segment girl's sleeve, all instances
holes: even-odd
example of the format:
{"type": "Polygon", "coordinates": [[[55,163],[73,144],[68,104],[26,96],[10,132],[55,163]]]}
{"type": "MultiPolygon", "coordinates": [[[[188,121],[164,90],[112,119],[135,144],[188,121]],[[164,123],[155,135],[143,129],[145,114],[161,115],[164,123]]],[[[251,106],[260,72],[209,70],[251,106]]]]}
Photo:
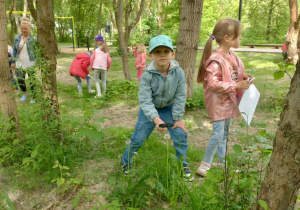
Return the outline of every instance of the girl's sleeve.
{"type": "Polygon", "coordinates": [[[95,57],[95,52],[94,52],[91,57],[90,60],[90,64],[92,71],[93,69],[93,64],[95,57]]]}
{"type": "Polygon", "coordinates": [[[136,58],[137,56],[137,54],[136,49],[133,49],[133,54],[136,58]]]}
{"type": "Polygon", "coordinates": [[[206,69],[205,80],[207,83],[207,89],[217,93],[231,93],[235,92],[236,88],[236,83],[235,81],[229,82],[224,82],[222,78],[222,69],[219,63],[215,61],[212,61],[208,66],[206,69]]]}
{"type": "Polygon", "coordinates": [[[107,59],[107,70],[110,68],[111,64],[111,58],[109,53],[108,52],[107,59]]]}

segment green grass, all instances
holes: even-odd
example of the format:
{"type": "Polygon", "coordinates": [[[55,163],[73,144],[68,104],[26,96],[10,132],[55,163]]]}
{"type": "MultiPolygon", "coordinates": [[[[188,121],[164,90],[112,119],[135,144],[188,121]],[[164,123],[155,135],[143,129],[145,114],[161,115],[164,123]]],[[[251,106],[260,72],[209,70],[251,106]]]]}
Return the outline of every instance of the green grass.
{"type": "MultiPolygon", "coordinates": [[[[19,112],[26,144],[14,152],[10,151],[14,160],[1,166],[6,185],[2,185],[2,192],[9,193],[11,189],[27,191],[29,195],[31,190],[36,189],[47,192],[51,188],[58,188],[52,180],[60,175],[59,171],[53,168],[55,158],[70,168],[70,177],[64,176],[67,180],[75,177],[83,180],[85,184],[76,187],[81,189],[96,185],[102,180],[109,185],[109,192],[103,192],[100,188],[98,193],[105,195],[108,203],[102,207],[116,209],[120,208],[163,209],[223,209],[225,205],[223,170],[213,168],[206,179],[197,178],[195,182],[189,183],[182,179],[180,170],[171,141],[167,142],[163,137],[164,133],[154,131],[144,145],[133,158],[134,164],[133,174],[127,177],[123,176],[120,166],[120,159],[134,128],[129,128],[112,125],[103,129],[102,125],[105,121],[101,111],[120,105],[127,104],[138,107],[138,81],[136,73],[134,56],[129,55],[129,71],[133,82],[125,81],[121,57],[113,56],[111,69],[107,73],[107,94],[100,100],[93,98],[94,94],[87,94],[87,88],[83,82],[83,96],[78,96],[77,91],[77,82],[68,73],[70,65],[76,54],[71,53],[67,54],[61,53],[58,57],[58,94],[59,98],[62,124],[65,140],[58,144],[53,144],[52,136],[44,128],[40,116],[41,112],[38,102],[34,106],[18,102],[19,112]],[[39,153],[28,166],[21,165],[25,158],[31,157],[36,145],[40,145],[39,153]],[[44,154],[48,155],[50,159],[45,159],[44,154]]],[[[245,123],[240,119],[236,120],[234,134],[237,138],[233,144],[239,143],[243,146],[242,153],[231,151],[230,160],[230,168],[240,167],[241,160],[245,165],[251,156],[251,174],[247,172],[245,167],[239,177],[239,184],[235,174],[230,174],[231,184],[229,195],[229,204],[231,209],[241,208],[245,209],[252,205],[255,200],[256,192],[259,188],[259,171],[255,165],[259,160],[259,151],[254,146],[265,138],[271,146],[276,132],[269,128],[268,121],[278,118],[284,99],[289,87],[290,80],[287,76],[275,82],[272,75],[278,69],[277,65],[282,59],[281,55],[276,54],[254,53],[238,53],[245,66],[245,70],[248,74],[254,67],[255,84],[261,93],[261,97],[255,115],[261,115],[259,120],[255,119],[252,124],[252,132],[250,136],[245,132],[245,123]],[[267,129],[266,136],[259,136],[257,132],[267,129]],[[239,195],[235,194],[239,185],[239,195]],[[249,152],[249,144],[253,150],[249,152]]],[[[185,118],[186,126],[189,131],[189,136],[201,136],[212,132],[206,128],[195,129],[195,125],[202,126],[203,122],[208,120],[203,101],[202,85],[195,83],[194,98],[189,102],[193,105],[186,110],[185,118]]],[[[190,168],[195,172],[204,155],[204,146],[189,144],[189,149],[187,155],[190,168]]],[[[202,52],[198,52],[195,70],[195,79],[202,52]]],[[[81,202],[85,201],[95,195],[85,192],[85,198],[81,198],[81,202]]],[[[75,185],[69,184],[68,188],[71,195],[75,185]]],[[[288,71],[293,75],[293,68],[288,71]]],[[[14,144],[13,149],[17,148],[14,144]]]]}

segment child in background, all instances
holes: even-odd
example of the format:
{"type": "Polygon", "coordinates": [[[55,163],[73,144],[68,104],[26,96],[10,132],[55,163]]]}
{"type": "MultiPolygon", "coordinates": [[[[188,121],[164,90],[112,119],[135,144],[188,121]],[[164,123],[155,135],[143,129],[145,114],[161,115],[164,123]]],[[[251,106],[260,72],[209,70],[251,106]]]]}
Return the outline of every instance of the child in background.
{"type": "Polygon", "coordinates": [[[174,57],[173,47],[171,39],[167,36],[163,35],[159,35],[150,40],[149,51],[151,62],[147,64],[146,69],[141,78],[139,90],[139,103],[140,107],[138,119],[135,126],[135,130],[131,137],[130,145],[125,150],[121,162],[124,175],[129,174],[129,170],[132,165],[132,157],[139,149],[152,132],[155,127],[159,131],[167,131],[167,128],[163,128],[159,127],[160,124],[169,123],[174,123],[174,127],[168,127],[169,134],[173,140],[173,144],[176,151],[176,156],[180,164],[183,165],[183,176],[191,182],[193,179],[191,172],[187,166],[186,157],[186,153],[188,148],[187,141],[187,133],[182,117],[184,113],[186,99],[185,80],[185,75],[183,71],[179,66],[178,62],[172,60],[174,57]]]}
{"type": "Polygon", "coordinates": [[[146,64],[146,60],[147,56],[146,55],[146,49],[144,44],[137,44],[135,50],[134,48],[133,53],[136,58],[135,66],[137,70],[137,74],[139,81],[140,81],[142,74],[145,69],[146,64]]]}
{"type": "Polygon", "coordinates": [[[88,92],[91,93],[95,92],[95,91],[91,89],[91,77],[89,76],[89,72],[88,68],[90,65],[90,60],[91,54],[88,52],[84,52],[86,53],[81,53],[76,55],[76,56],[72,62],[69,72],[71,76],[75,76],[74,77],[78,82],[78,93],[81,94],[82,94],[82,82],[81,78],[84,79],[86,79],[88,88],[88,92]]]}
{"type": "Polygon", "coordinates": [[[14,92],[18,94],[19,92],[17,84],[15,79],[14,78],[13,74],[14,74],[12,70],[11,69],[12,59],[13,49],[9,44],[8,46],[8,58],[10,71],[11,79],[13,83],[14,92]]]}
{"type": "Polygon", "coordinates": [[[203,176],[206,176],[208,170],[210,170],[212,160],[217,149],[219,163],[221,166],[225,162],[226,148],[226,143],[229,127],[231,122],[231,118],[240,116],[238,106],[244,90],[249,88],[250,82],[248,81],[249,75],[244,74],[244,67],[243,63],[240,59],[230,48],[238,48],[241,40],[241,25],[239,21],[227,18],[219,21],[215,26],[212,35],[211,34],[205,46],[199,68],[197,80],[198,83],[203,83],[204,94],[206,107],[211,121],[213,124],[213,133],[211,138],[207,145],[204,159],[201,163],[196,173],[203,176]],[[219,48],[212,54],[212,43],[214,39],[219,44],[219,48]]]}
{"type": "Polygon", "coordinates": [[[95,98],[100,98],[101,96],[101,91],[99,83],[100,82],[100,78],[101,76],[102,84],[102,91],[104,95],[106,91],[106,71],[110,68],[111,64],[111,59],[107,45],[103,40],[103,38],[100,34],[95,37],[96,45],[99,47],[95,49],[95,50],[90,60],[92,69],[94,70],[95,83],[97,91],[97,96],[96,94],[95,98]]]}

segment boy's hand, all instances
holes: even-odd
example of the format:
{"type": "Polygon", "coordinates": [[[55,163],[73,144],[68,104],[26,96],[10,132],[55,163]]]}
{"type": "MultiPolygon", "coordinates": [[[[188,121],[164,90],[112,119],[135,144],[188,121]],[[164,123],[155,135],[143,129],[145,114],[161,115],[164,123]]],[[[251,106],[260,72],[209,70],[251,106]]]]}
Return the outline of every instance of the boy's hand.
{"type": "Polygon", "coordinates": [[[160,131],[167,131],[167,130],[166,126],[165,128],[159,127],[159,124],[164,124],[165,122],[160,119],[159,116],[156,116],[153,120],[153,121],[156,125],[157,130],[160,131]]]}
{"type": "Polygon", "coordinates": [[[186,130],[184,121],[180,120],[179,121],[175,121],[174,126],[171,128],[173,129],[177,127],[181,128],[186,134],[187,132],[187,130],[186,130]]]}

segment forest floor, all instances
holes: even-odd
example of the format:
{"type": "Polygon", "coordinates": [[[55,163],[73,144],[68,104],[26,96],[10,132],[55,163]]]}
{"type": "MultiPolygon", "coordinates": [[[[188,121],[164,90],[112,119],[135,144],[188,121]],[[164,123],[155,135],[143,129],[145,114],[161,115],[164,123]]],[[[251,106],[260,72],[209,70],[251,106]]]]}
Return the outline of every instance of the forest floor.
{"type": "MultiPolygon", "coordinates": [[[[52,209],[59,210],[64,209],[68,210],[75,209],[81,210],[90,209],[108,204],[107,196],[113,187],[107,181],[107,176],[115,169],[115,165],[118,164],[120,154],[116,154],[117,158],[111,159],[101,158],[97,161],[91,160],[83,164],[78,170],[84,171],[84,187],[77,188],[63,196],[59,195],[55,192],[55,187],[52,189],[25,190],[17,189],[13,189],[7,194],[12,201],[17,209],[39,209],[48,210],[52,209]],[[80,197],[84,189],[84,195],[90,195],[83,200],[80,197]],[[74,207],[74,202],[79,196],[79,204],[74,207]]],[[[188,132],[188,144],[201,151],[205,151],[206,145],[211,136],[212,130],[212,125],[209,120],[206,109],[200,110],[186,111],[184,118],[188,132]]],[[[125,103],[117,104],[107,107],[101,108],[101,116],[106,118],[103,124],[100,125],[102,129],[115,127],[117,128],[121,127],[133,129],[137,119],[139,109],[138,105],[133,106],[129,105],[125,103]]],[[[253,126],[249,127],[249,135],[255,135],[262,130],[266,130],[271,136],[275,136],[279,120],[279,113],[270,112],[266,112],[258,108],[252,120],[258,126],[253,126]],[[262,122],[268,126],[259,127],[262,122]]],[[[72,77],[70,77],[68,72],[70,64],[73,58],[69,57],[62,59],[58,59],[57,72],[57,82],[72,86],[75,91],[77,87],[76,80],[72,77]]],[[[238,139],[240,136],[240,131],[246,132],[246,128],[241,126],[244,122],[244,118],[240,117],[232,121],[229,145],[231,149],[233,144],[242,144],[238,139]]],[[[108,81],[118,79],[124,78],[122,69],[116,70],[108,72],[108,81]]],[[[4,177],[0,174],[0,189],[7,184],[8,179],[4,177]]],[[[195,163],[189,166],[194,173],[197,170],[198,164],[195,163]]],[[[113,57],[113,63],[122,62],[120,57],[113,57]]],[[[160,206],[168,210],[169,204],[160,206]]],[[[204,179],[195,175],[197,181],[204,179]]],[[[136,75],[132,75],[132,78],[137,81],[136,75]]],[[[66,53],[73,53],[71,49],[66,53]]],[[[194,83],[196,88],[200,84],[194,83]]],[[[60,102],[66,98],[59,98],[60,102]]],[[[300,208],[299,201],[297,208],[300,208]]],[[[267,99],[261,98],[262,101],[267,99]]],[[[95,96],[91,94],[91,97],[95,96]]]]}

